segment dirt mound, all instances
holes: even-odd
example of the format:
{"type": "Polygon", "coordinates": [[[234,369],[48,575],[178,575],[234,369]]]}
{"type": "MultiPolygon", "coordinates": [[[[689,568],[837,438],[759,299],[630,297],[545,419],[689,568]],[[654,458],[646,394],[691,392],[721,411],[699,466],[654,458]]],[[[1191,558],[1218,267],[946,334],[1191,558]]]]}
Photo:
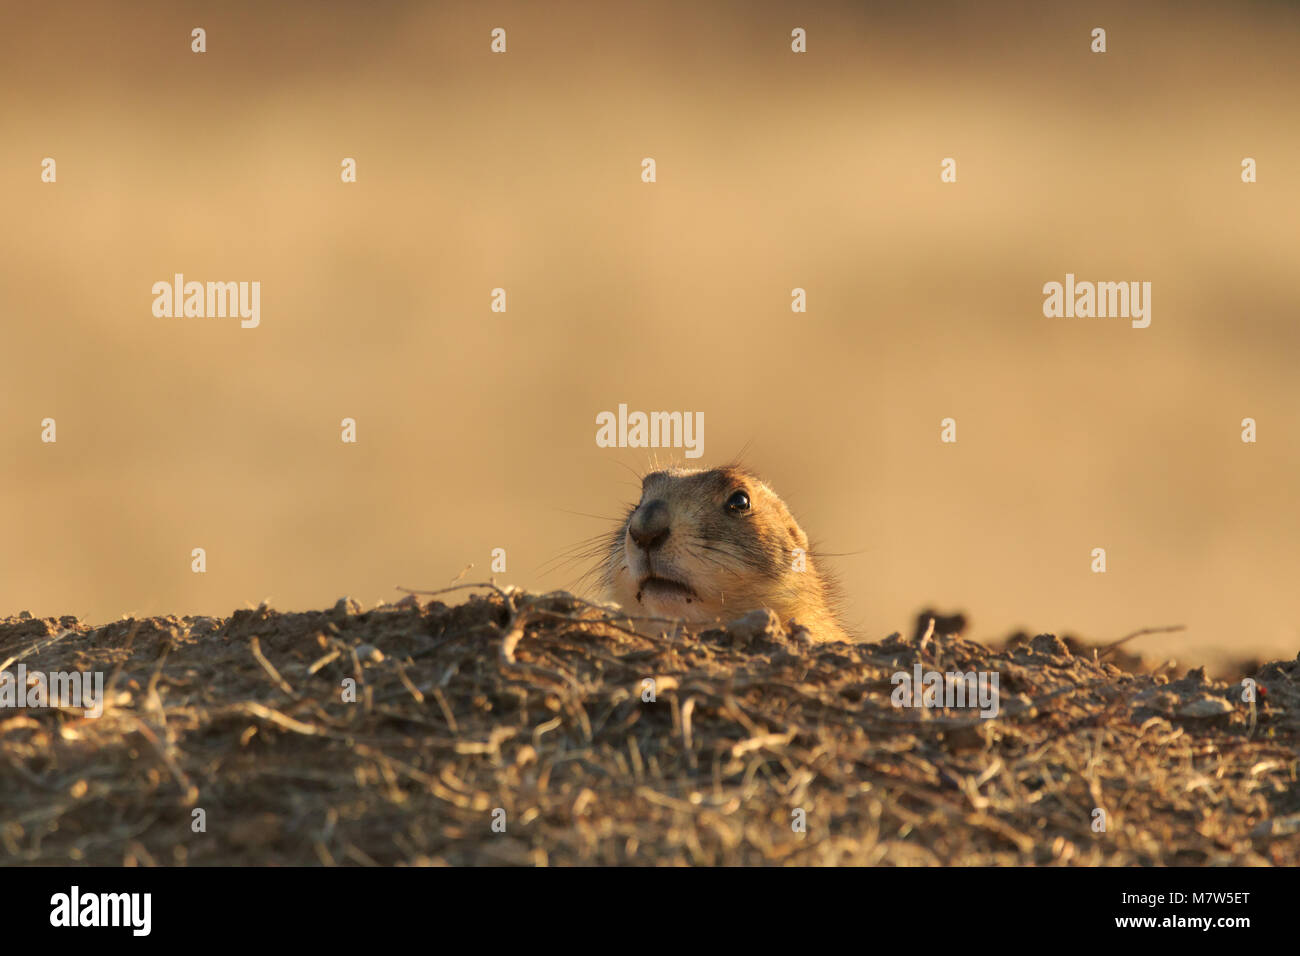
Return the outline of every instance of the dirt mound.
{"type": "Polygon", "coordinates": [[[0,622],[0,672],[102,671],[107,704],[97,719],[68,708],[0,711],[0,859],[8,863],[309,864],[313,863],[998,864],[1300,863],[1300,795],[1296,783],[1300,714],[1300,662],[1270,663],[1255,672],[1258,702],[1243,702],[1242,685],[1214,682],[1198,669],[1177,680],[1128,673],[1047,634],[999,651],[940,631],[868,644],[814,646],[757,612],[721,630],[645,636],[614,612],[563,594],[537,595],[491,589],[456,606],[408,600],[365,612],[346,600],[330,611],[283,614],[265,607],[224,618],[151,618],[91,627],[72,619],[10,618],[0,622]],[[969,706],[900,707],[895,674],[996,674],[998,713],[984,717],[969,706]]]}

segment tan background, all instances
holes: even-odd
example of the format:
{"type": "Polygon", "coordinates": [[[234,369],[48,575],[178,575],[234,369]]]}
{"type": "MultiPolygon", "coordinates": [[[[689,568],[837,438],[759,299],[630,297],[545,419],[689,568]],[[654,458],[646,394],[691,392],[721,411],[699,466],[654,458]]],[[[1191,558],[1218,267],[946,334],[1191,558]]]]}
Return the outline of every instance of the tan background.
{"type": "Polygon", "coordinates": [[[1186,635],[1147,641],[1190,662],[1223,653],[1294,654],[1300,648],[1296,242],[1300,210],[1300,12],[1281,2],[1052,12],[1033,3],[977,11],[941,4],[878,13],[860,4],[219,4],[14,4],[0,40],[1,355],[0,614],[220,613],[266,598],[282,609],[398,597],[392,585],[440,587],[472,561],[485,574],[491,547],[508,548],[510,582],[539,588],[572,584],[583,568],[546,563],[595,533],[631,498],[648,454],[595,448],[595,414],[618,407],[704,411],[706,465],[746,452],[828,552],[847,589],[849,622],[871,638],[905,627],[922,604],[969,611],[981,638],[1022,627],[1108,639],[1145,625],[1187,623],[1186,635]],[[262,327],[243,331],[233,319],[154,319],[150,286],[177,271],[194,280],[261,280],[262,327]],[[1041,285],[1064,277],[1153,282],[1153,325],[1136,331],[1123,320],[1043,318],[1041,285]],[[359,419],[360,445],[338,441],[343,416],[359,419]],[[509,53],[487,52],[493,26],[508,28],[509,53]],[[939,444],[939,420],[958,419],[958,445],[939,444]],[[1107,547],[1110,573],[1090,574],[1090,549],[1107,547]],[[1089,53],[1091,27],[1108,28],[1109,53],[1089,53]],[[791,27],[808,29],[809,53],[789,53],[791,27]],[[1258,159],[1260,183],[1240,183],[1241,157],[1258,159]],[[339,183],[342,157],[358,159],[359,184],[339,183]],[[958,184],[939,183],[941,157],[958,159],[958,184]],[[41,157],[57,158],[59,183],[39,183],[41,157]],[[1239,442],[1240,419],[1259,420],[1259,444],[1239,442]],[[808,315],[789,312],[792,287],[809,290],[808,315]],[[658,159],[658,184],[639,182],[641,157],[658,159]],[[58,445],[38,441],[43,417],[58,419],[58,445]],[[208,29],[208,53],[189,52],[191,27],[208,29]],[[488,311],[494,286],[508,288],[508,314],[488,311]],[[209,573],[191,574],[189,553],[205,546],[209,573]]]}

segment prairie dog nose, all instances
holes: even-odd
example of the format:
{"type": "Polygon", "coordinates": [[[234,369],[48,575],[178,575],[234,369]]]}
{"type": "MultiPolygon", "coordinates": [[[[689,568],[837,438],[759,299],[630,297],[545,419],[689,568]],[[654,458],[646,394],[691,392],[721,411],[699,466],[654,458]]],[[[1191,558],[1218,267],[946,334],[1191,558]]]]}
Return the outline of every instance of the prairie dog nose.
{"type": "Polygon", "coordinates": [[[655,499],[642,505],[636,510],[628,524],[628,533],[637,545],[648,552],[660,547],[668,538],[670,531],[670,519],[668,505],[662,499],[655,499]]]}

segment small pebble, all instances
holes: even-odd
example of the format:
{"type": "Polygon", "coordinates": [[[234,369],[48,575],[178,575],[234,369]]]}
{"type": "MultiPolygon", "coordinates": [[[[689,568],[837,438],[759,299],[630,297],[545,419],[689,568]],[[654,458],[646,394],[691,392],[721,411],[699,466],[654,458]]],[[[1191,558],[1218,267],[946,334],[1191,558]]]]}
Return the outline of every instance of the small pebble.
{"type": "Polygon", "coordinates": [[[384,661],[384,656],[380,650],[375,646],[370,644],[361,644],[356,649],[356,653],[359,660],[363,662],[367,662],[378,663],[384,661]]]}
{"type": "Polygon", "coordinates": [[[348,615],[349,614],[359,614],[362,610],[361,604],[353,598],[345,596],[338,600],[332,609],[333,613],[348,615]]]}

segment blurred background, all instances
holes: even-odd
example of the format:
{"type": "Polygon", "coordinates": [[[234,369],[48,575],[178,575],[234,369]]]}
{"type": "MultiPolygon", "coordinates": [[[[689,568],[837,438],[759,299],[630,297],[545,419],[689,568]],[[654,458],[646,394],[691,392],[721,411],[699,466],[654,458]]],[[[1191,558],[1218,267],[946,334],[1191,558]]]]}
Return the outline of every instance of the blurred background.
{"type": "Polygon", "coordinates": [[[1187,632],[1144,638],[1141,648],[1196,663],[1256,653],[1291,658],[1300,648],[1300,423],[1297,225],[1300,220],[1300,10],[1292,3],[1039,5],[749,3],[6,3],[0,41],[0,356],[0,615],[223,614],[264,599],[285,610],[401,598],[394,585],[430,588],[488,576],[493,547],[507,549],[506,582],[539,589],[574,585],[588,565],[554,561],[614,524],[652,453],[595,446],[596,414],[618,408],[703,411],[706,466],[743,456],[782,493],[845,586],[847,622],[868,639],[908,629],[921,606],[968,612],[975,638],[1050,631],[1106,641],[1142,627],[1185,623],[1187,632]],[[261,327],[241,330],[237,319],[155,319],[151,285],[178,272],[195,281],[261,281],[261,327]],[[1044,318],[1042,285],[1070,272],[1082,279],[1151,281],[1153,321],[1044,318]],[[358,420],[358,444],[340,442],[342,418],[358,420]],[[39,441],[43,418],[57,419],[57,445],[39,441]],[[1240,182],[1245,156],[1258,160],[1258,184],[1240,182]],[[344,156],[357,159],[357,184],[339,181],[344,156]],[[957,444],[938,441],[943,418],[957,420],[957,444]],[[507,54],[488,52],[496,26],[507,29],[507,54]],[[956,158],[958,182],[940,183],[942,158],[956,158]],[[792,288],[807,289],[808,313],[791,313],[792,288]],[[1092,548],[1106,548],[1108,573],[1091,573],[1092,548]],[[792,28],[807,30],[807,54],[790,52],[792,28]],[[1258,444],[1239,440],[1246,416],[1258,420],[1258,444]],[[39,181],[45,156],[57,159],[57,184],[39,181]],[[657,160],[657,183],[641,183],[641,158],[657,160]],[[207,573],[191,573],[192,548],[207,549],[207,573]],[[191,53],[191,29],[207,30],[207,53],[191,53]],[[1106,28],[1108,53],[1089,52],[1096,26],[1106,28]],[[508,312],[490,311],[493,288],[507,289],[508,312]]]}

